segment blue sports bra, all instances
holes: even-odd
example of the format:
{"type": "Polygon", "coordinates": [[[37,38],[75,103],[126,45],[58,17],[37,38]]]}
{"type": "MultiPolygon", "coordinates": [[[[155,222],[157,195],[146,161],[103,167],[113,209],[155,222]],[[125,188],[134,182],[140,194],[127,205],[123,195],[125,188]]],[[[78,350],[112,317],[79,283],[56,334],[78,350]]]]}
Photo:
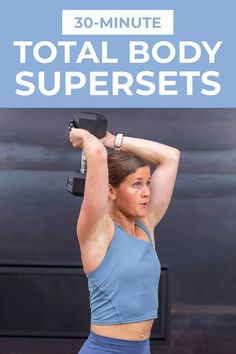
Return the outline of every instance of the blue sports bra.
{"type": "Polygon", "coordinates": [[[115,231],[104,258],[95,270],[87,274],[90,295],[91,323],[96,324],[117,324],[137,322],[157,318],[158,316],[158,287],[161,269],[159,260],[154,246],[152,242],[150,233],[146,226],[136,220],[135,224],[144,230],[149,237],[150,242],[138,239],[129,234],[117,224],[115,224],[115,231]]]}

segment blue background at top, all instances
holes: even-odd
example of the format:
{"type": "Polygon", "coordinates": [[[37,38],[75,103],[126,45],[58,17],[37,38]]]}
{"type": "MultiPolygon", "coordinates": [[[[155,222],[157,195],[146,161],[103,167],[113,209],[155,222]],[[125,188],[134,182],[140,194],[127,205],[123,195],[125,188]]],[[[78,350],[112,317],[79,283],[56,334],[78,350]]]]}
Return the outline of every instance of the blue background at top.
{"type": "Polygon", "coordinates": [[[235,72],[236,55],[235,34],[235,12],[236,6],[234,0],[222,1],[217,2],[212,0],[186,1],[177,0],[173,1],[147,1],[138,3],[133,1],[120,1],[116,3],[102,0],[98,1],[82,1],[64,0],[50,1],[42,0],[37,2],[26,0],[17,1],[10,0],[2,6],[0,16],[1,35],[0,44],[0,79],[1,92],[0,99],[0,107],[107,107],[235,107],[235,90],[234,85],[236,77],[235,72]],[[89,88],[84,88],[70,96],[64,96],[63,88],[56,96],[46,97],[39,93],[24,97],[14,94],[17,87],[15,80],[16,73],[24,70],[36,72],[45,71],[49,81],[53,71],[62,71],[62,84],[64,71],[83,71],[89,78],[88,71],[128,71],[134,75],[138,72],[146,70],[157,72],[161,70],[172,71],[189,70],[195,70],[203,72],[210,70],[219,71],[221,76],[216,80],[221,83],[222,91],[218,96],[203,96],[200,92],[204,86],[199,79],[194,81],[194,96],[186,96],[184,80],[177,82],[178,96],[159,96],[158,93],[148,96],[135,95],[130,97],[123,94],[116,96],[89,96],[89,88]],[[175,10],[174,19],[174,36],[62,36],[61,15],[62,9],[171,9],[175,10]],[[15,40],[27,40],[35,42],[46,40],[56,43],[60,40],[73,40],[82,43],[86,40],[91,40],[99,54],[100,43],[103,39],[109,41],[109,46],[112,56],[119,57],[119,64],[94,64],[86,60],[80,64],[64,64],[61,56],[51,64],[44,65],[38,63],[33,60],[25,65],[19,63],[19,50],[12,45],[15,40]],[[203,55],[200,61],[195,64],[185,65],[178,64],[177,59],[168,65],[163,66],[153,61],[140,65],[128,64],[128,44],[129,40],[141,40],[146,41],[151,45],[160,40],[166,40],[172,43],[177,47],[178,42],[191,40],[199,43],[204,40],[213,46],[217,40],[224,41],[217,54],[215,64],[207,64],[207,56],[203,55]]]}

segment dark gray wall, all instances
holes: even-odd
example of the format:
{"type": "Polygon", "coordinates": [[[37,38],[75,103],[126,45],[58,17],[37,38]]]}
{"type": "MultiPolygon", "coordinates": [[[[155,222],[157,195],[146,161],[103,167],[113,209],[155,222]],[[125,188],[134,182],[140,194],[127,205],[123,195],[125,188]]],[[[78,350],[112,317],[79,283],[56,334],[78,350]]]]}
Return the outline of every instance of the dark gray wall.
{"type": "MultiPolygon", "coordinates": [[[[89,109],[106,115],[109,121],[109,129],[114,133],[122,132],[126,135],[150,139],[173,146],[181,150],[181,160],[173,198],[165,216],[156,229],[157,250],[162,263],[171,263],[172,277],[172,341],[169,347],[159,349],[158,353],[193,353],[202,354],[233,353],[236,345],[233,335],[236,329],[236,277],[235,273],[236,225],[235,215],[236,205],[236,109],[89,109]]],[[[79,167],[79,151],[72,148],[68,141],[67,124],[77,109],[0,109],[0,264],[54,264],[67,265],[80,264],[80,253],[75,231],[75,226],[80,206],[80,199],[72,196],[65,190],[65,181],[69,171],[79,167]]]]}

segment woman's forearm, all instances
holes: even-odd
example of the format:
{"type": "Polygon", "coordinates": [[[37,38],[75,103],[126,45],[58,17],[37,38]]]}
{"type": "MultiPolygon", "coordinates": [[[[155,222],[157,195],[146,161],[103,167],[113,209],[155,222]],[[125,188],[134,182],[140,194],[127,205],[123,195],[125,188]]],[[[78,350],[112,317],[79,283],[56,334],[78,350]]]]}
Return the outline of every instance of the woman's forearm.
{"type": "Polygon", "coordinates": [[[170,160],[178,159],[180,154],[179,150],[173,147],[160,143],[148,140],[138,138],[128,137],[125,136],[121,146],[121,150],[125,152],[133,153],[142,158],[155,165],[158,165],[166,162],[170,160]]]}
{"type": "Polygon", "coordinates": [[[107,157],[107,151],[102,143],[99,139],[92,135],[93,134],[87,133],[83,140],[83,145],[84,153],[88,164],[91,161],[95,160],[100,157],[107,157]]]}
{"type": "Polygon", "coordinates": [[[101,140],[97,138],[86,130],[82,129],[72,128],[70,132],[70,141],[74,147],[83,148],[85,157],[86,157],[87,163],[87,167],[88,167],[93,164],[98,162],[99,159],[106,160],[107,158],[107,152],[101,140]]]}

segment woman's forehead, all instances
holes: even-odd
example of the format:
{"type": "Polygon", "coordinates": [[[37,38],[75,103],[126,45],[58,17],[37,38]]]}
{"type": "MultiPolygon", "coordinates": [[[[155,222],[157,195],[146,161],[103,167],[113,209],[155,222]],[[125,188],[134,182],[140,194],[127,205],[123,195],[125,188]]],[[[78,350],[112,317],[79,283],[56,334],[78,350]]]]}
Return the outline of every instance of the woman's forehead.
{"type": "Polygon", "coordinates": [[[150,178],[150,168],[149,166],[146,166],[138,168],[135,172],[127,176],[127,178],[132,179],[141,178],[143,179],[150,178]]]}

